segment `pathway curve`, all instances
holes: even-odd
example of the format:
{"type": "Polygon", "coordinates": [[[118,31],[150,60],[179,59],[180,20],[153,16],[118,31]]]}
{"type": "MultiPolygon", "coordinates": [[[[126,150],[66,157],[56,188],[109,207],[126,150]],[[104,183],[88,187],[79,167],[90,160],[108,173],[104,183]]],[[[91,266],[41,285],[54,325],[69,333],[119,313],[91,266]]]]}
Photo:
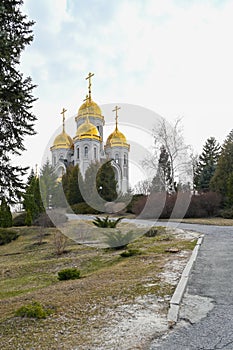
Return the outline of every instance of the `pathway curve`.
{"type": "Polygon", "coordinates": [[[180,320],[173,330],[164,338],[158,339],[151,345],[150,350],[158,349],[163,350],[215,350],[220,349],[229,350],[233,350],[233,227],[224,226],[222,227],[218,226],[181,224],[178,226],[183,229],[194,230],[205,234],[204,240],[199,252],[196,262],[190,276],[187,289],[183,301],[180,312],[180,320]]]}

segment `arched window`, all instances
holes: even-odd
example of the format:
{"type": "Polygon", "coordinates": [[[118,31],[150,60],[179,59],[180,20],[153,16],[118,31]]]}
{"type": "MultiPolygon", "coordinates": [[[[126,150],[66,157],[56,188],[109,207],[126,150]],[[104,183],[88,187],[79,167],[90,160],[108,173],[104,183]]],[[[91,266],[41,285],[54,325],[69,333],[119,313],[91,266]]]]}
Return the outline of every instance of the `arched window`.
{"type": "Polygon", "coordinates": [[[115,155],[115,161],[118,165],[119,161],[119,154],[117,152],[115,155]]]}
{"type": "Polygon", "coordinates": [[[97,157],[97,150],[95,146],[94,148],[94,159],[98,158],[97,157]]]}
{"type": "Polygon", "coordinates": [[[62,154],[60,154],[59,157],[60,160],[63,160],[64,159],[64,155],[62,154]]]}
{"type": "Polygon", "coordinates": [[[88,148],[86,145],[84,148],[84,157],[87,158],[88,158],[88,148]]]}
{"type": "Polygon", "coordinates": [[[124,154],[124,165],[127,165],[127,156],[128,155],[124,154]]]}
{"type": "Polygon", "coordinates": [[[53,165],[56,165],[56,156],[53,156],[53,165]]]}
{"type": "Polygon", "coordinates": [[[78,146],[77,148],[77,159],[81,158],[80,157],[80,150],[78,146]]]}

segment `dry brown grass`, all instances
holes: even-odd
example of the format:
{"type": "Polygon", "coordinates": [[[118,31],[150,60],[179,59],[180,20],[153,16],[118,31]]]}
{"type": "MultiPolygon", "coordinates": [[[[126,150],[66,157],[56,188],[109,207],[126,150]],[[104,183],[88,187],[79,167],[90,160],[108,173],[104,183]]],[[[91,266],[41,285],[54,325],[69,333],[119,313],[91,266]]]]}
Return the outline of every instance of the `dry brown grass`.
{"type": "Polygon", "coordinates": [[[121,305],[134,303],[135,298],[152,294],[164,300],[164,313],[168,306],[168,302],[174,290],[174,285],[168,283],[161,279],[160,275],[167,264],[175,259],[187,260],[187,254],[179,256],[167,253],[166,250],[175,246],[181,251],[191,251],[195,244],[195,239],[191,242],[166,232],[162,229],[159,235],[153,238],[142,237],[131,243],[128,247],[141,250],[141,254],[128,258],[122,258],[119,251],[107,249],[107,250],[91,248],[87,246],[78,245],[69,240],[66,248],[67,252],[59,257],[55,254],[53,239],[56,229],[45,229],[45,243],[39,246],[36,242],[37,228],[20,228],[18,240],[0,248],[0,267],[2,274],[0,282],[0,319],[1,349],[94,349],[93,341],[93,334],[101,334],[101,330],[111,324],[114,317],[114,311],[121,305]],[[23,319],[14,317],[14,313],[18,308],[32,301],[37,301],[44,305],[54,309],[54,313],[44,320],[23,319]],[[68,267],[76,267],[81,270],[81,279],[69,281],[57,281],[57,271],[68,267]]]}

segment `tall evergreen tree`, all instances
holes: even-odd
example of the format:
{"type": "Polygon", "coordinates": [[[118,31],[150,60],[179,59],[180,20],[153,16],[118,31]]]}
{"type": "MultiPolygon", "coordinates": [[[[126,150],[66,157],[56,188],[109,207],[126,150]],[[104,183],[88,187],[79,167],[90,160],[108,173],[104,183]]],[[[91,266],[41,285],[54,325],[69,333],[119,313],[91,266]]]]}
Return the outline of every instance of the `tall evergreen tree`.
{"type": "Polygon", "coordinates": [[[39,181],[42,200],[45,208],[54,207],[55,205],[56,194],[57,182],[57,177],[55,173],[54,168],[50,163],[48,158],[46,162],[43,166],[41,170],[39,181]]]}
{"type": "Polygon", "coordinates": [[[82,177],[80,173],[79,167],[78,165],[71,167],[71,173],[70,171],[69,179],[67,195],[67,200],[70,205],[79,204],[77,203],[83,202],[83,198],[81,193],[80,190],[80,184],[82,187],[82,177]],[[80,181],[81,183],[81,184],[79,183],[80,181]]]}
{"type": "Polygon", "coordinates": [[[164,146],[161,146],[160,150],[160,154],[158,162],[158,167],[156,175],[153,179],[152,181],[151,190],[157,192],[162,192],[167,191],[168,193],[172,191],[172,183],[171,170],[171,166],[169,158],[169,154],[164,146]]]}
{"type": "Polygon", "coordinates": [[[33,85],[30,77],[24,78],[18,69],[19,68],[20,56],[25,47],[31,43],[33,39],[31,28],[34,22],[27,20],[27,17],[21,13],[20,7],[24,2],[21,0],[1,0],[0,5],[0,197],[5,196],[8,202],[14,202],[23,188],[23,181],[19,178],[26,173],[26,168],[14,165],[11,162],[12,155],[20,155],[25,148],[23,143],[25,136],[35,134],[34,125],[36,118],[31,112],[32,104],[35,100],[31,92],[35,86],[33,85]]]}
{"type": "Polygon", "coordinates": [[[221,151],[221,147],[214,137],[209,137],[203,147],[203,149],[202,153],[199,157],[197,166],[195,171],[194,178],[194,188],[199,192],[209,192],[210,190],[210,182],[214,174],[221,151]]]}
{"type": "Polygon", "coordinates": [[[214,175],[211,180],[210,185],[211,190],[221,193],[225,201],[225,205],[229,207],[233,206],[233,201],[231,200],[232,196],[232,190],[231,188],[233,172],[233,129],[227,137],[223,144],[222,149],[217,165],[214,175]]]}
{"type": "Polygon", "coordinates": [[[24,200],[23,204],[27,213],[27,220],[32,223],[39,215],[39,214],[44,212],[45,211],[41,196],[40,188],[39,183],[39,178],[36,176],[34,176],[27,187],[26,191],[24,195],[24,200]]]}
{"type": "Polygon", "coordinates": [[[0,210],[0,227],[7,228],[12,226],[12,216],[10,208],[6,201],[4,197],[3,197],[1,201],[0,210]]]}
{"type": "Polygon", "coordinates": [[[116,191],[117,182],[115,178],[115,174],[110,160],[102,165],[97,174],[96,181],[97,190],[99,194],[104,200],[109,201],[114,201],[117,197],[117,189],[116,191]]]}

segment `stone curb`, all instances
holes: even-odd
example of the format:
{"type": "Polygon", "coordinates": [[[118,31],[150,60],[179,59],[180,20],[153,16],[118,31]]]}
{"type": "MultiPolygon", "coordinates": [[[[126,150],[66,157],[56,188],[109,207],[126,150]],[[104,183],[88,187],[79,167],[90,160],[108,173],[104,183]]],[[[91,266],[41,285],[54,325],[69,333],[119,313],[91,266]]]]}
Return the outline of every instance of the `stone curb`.
{"type": "Polygon", "coordinates": [[[180,304],[187,286],[188,279],[192,268],[194,263],[196,260],[199,249],[203,241],[204,235],[201,235],[198,239],[195,248],[194,248],[191,256],[182,273],[181,278],[172,297],[170,301],[170,305],[167,317],[169,327],[173,327],[177,322],[178,318],[180,304]]]}

